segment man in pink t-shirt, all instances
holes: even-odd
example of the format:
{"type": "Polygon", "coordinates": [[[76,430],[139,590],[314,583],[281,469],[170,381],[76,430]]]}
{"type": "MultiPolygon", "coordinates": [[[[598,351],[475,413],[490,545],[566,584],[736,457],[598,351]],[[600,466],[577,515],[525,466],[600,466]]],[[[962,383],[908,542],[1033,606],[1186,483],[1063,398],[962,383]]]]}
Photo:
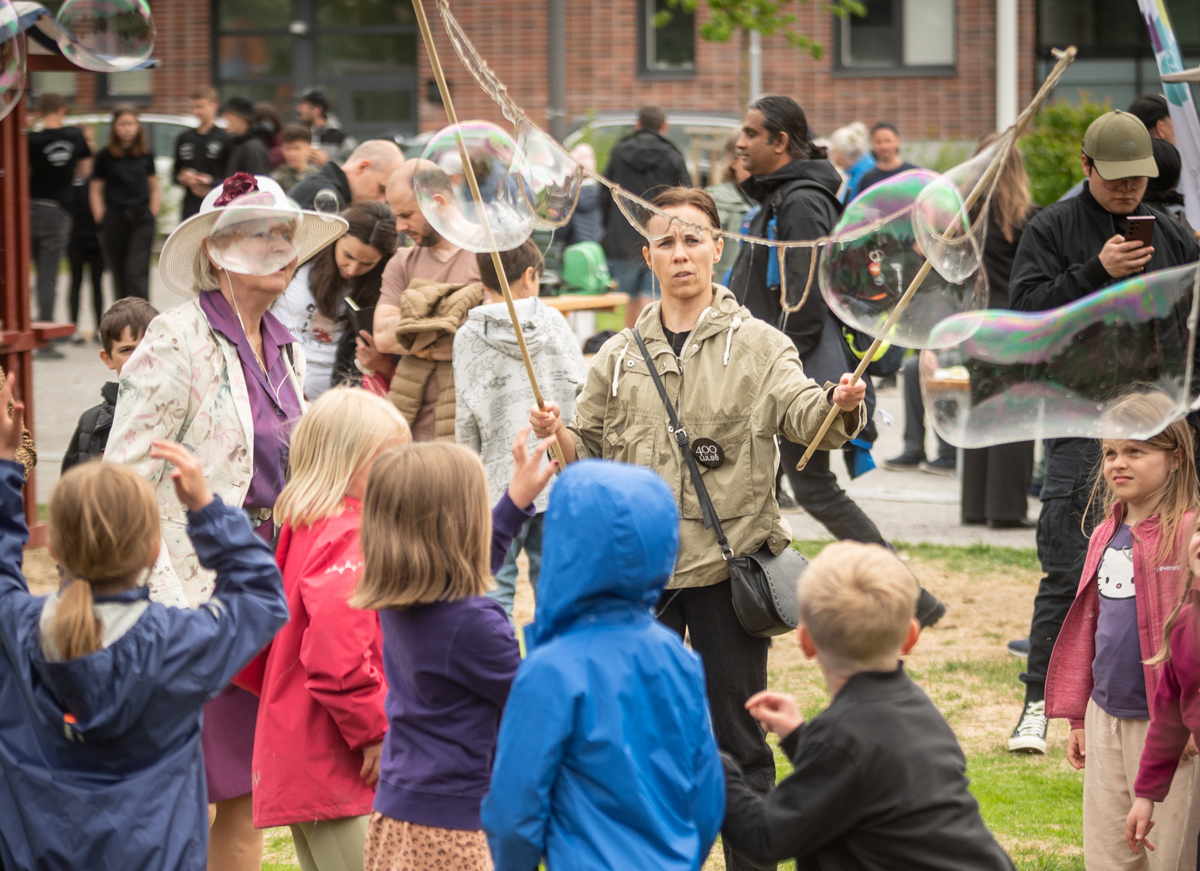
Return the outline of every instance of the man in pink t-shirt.
{"type": "MultiPolygon", "coordinates": [[[[395,332],[401,318],[401,297],[415,278],[450,284],[479,283],[480,277],[474,254],[454,246],[433,229],[419,209],[413,185],[413,178],[420,165],[419,159],[405,161],[389,180],[386,192],[387,203],[397,217],[397,230],[415,242],[411,247],[400,249],[390,260],[383,273],[381,291],[375,314],[373,330],[375,347],[382,353],[394,354],[400,351],[395,332]]],[[[432,377],[427,380],[420,410],[412,428],[414,441],[432,440],[434,412],[438,395],[437,379],[432,377]]]]}

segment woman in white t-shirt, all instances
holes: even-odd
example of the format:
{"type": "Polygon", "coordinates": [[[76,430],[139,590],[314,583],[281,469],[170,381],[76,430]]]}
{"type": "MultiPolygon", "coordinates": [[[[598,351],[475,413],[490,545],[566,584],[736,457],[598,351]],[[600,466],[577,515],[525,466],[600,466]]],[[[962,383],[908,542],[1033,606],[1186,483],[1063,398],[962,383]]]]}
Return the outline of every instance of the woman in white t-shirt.
{"type": "MultiPolygon", "coordinates": [[[[396,249],[398,239],[394,215],[385,204],[373,200],[354,204],[341,213],[349,225],[349,231],[336,242],[298,269],[286,291],[273,307],[274,313],[295,335],[303,349],[308,366],[303,388],[305,397],[310,403],[332,386],[344,383],[361,383],[361,374],[355,363],[357,330],[370,331],[384,268],[396,249]],[[355,314],[346,303],[347,298],[353,300],[361,312],[355,314]]],[[[369,347],[362,352],[375,355],[369,347]]]]}

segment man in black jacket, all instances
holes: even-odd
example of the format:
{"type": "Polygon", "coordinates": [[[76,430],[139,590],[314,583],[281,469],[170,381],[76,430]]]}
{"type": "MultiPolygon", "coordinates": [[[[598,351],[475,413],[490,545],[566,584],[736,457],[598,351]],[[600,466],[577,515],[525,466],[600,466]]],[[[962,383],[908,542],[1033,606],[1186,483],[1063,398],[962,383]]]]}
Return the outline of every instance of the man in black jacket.
{"type": "MultiPolygon", "coordinates": [[[[1081,159],[1086,182],[1079,196],[1057,202],[1039,213],[1027,226],[1016,253],[1009,284],[1011,308],[1021,311],[1041,311],[1067,305],[1132,275],[1195,262],[1200,254],[1195,241],[1172,217],[1141,204],[1149,177],[1157,177],[1150,135],[1137,117],[1118,110],[1104,114],[1090,125],[1084,138],[1081,159]],[[1151,245],[1125,240],[1127,216],[1155,216],[1151,245]]],[[[1046,440],[1046,475],[1041,494],[1042,506],[1037,528],[1038,553],[1044,574],[1035,600],[1027,668],[1021,678],[1026,684],[1025,707],[1008,743],[1010,751],[1045,753],[1044,685],[1051,652],[1078,586],[1089,542],[1080,529],[1099,455],[1099,442],[1090,439],[1062,438],[1046,440]]]]}
{"type": "Polygon", "coordinates": [[[386,192],[389,179],[404,163],[404,157],[400,147],[390,140],[372,139],[364,142],[355,149],[344,163],[328,162],[317,172],[307,176],[288,191],[289,197],[305,209],[314,209],[316,196],[323,190],[329,190],[336,196],[338,212],[354,203],[373,200],[386,203],[386,192]]]}
{"type": "MultiPolygon", "coordinates": [[[[668,127],[664,112],[656,106],[644,106],[639,110],[634,133],[620,141],[611,154],[606,177],[630,193],[648,200],[667,188],[692,184],[685,160],[674,144],[664,137],[668,127]]],[[[607,187],[600,186],[599,207],[604,216],[605,232],[602,243],[611,272],[618,282],[618,290],[629,294],[630,300],[626,307],[626,327],[633,327],[642,308],[654,298],[652,274],[642,255],[646,240],[629,222],[619,208],[607,187]]]]}
{"type": "MultiPolygon", "coordinates": [[[[737,145],[742,167],[752,174],[741,186],[744,193],[763,206],[750,225],[749,235],[780,240],[814,240],[831,232],[842,209],[836,194],[842,180],[826,156],[825,150],[809,143],[805,113],[793,99],[783,96],[766,96],[750,104],[737,145]]],[[[819,382],[838,381],[848,362],[840,327],[815,284],[800,310],[785,315],[781,305],[776,248],[746,244],[742,248],[732,270],[731,289],[752,314],[784,331],[793,340],[807,374],[819,382]]],[[[838,538],[886,545],[876,526],[839,486],[830,466],[830,452],[817,451],[802,472],[795,469],[806,448],[780,439],[781,464],[788,475],[798,502],[838,538]]],[[[787,257],[787,286],[789,298],[798,303],[808,277],[812,249],[791,249],[787,257]]],[[[869,397],[874,394],[868,378],[869,397]]]]}

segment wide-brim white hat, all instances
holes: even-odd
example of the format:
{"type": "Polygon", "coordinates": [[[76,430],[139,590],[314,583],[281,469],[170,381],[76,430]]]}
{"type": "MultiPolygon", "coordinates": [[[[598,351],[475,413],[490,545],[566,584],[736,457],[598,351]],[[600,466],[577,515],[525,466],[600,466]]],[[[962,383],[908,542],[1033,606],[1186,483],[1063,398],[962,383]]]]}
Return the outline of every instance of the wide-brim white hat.
{"type": "MultiPolygon", "coordinates": [[[[160,275],[168,288],[176,293],[189,296],[201,289],[196,286],[197,259],[205,256],[201,243],[210,235],[226,204],[216,205],[227,189],[231,192],[247,186],[249,175],[239,174],[213,189],[203,200],[199,213],[180,224],[165,242],[159,260],[160,275]]],[[[269,194],[277,199],[281,206],[300,215],[299,222],[293,241],[298,255],[298,266],[303,264],[347,232],[348,222],[339,216],[322,214],[314,211],[298,210],[294,202],[290,201],[279,184],[269,177],[253,176],[258,192],[269,194]]]]}

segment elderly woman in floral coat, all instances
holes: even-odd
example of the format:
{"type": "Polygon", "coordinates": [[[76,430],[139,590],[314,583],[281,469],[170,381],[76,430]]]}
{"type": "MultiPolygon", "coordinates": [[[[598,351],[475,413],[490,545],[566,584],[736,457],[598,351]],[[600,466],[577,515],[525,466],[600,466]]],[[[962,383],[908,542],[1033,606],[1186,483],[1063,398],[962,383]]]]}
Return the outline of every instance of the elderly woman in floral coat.
{"type": "MultiPolygon", "coordinates": [[[[164,547],[149,580],[152,599],[181,607],[200,607],[213,593],[213,574],[200,566],[186,533],[186,512],[176,497],[164,463],[149,456],[152,440],[180,441],[194,451],[214,492],[227,503],[246,509],[259,534],[270,542],[274,533],[271,511],[284,483],[290,430],[303,411],[304,360],[292,334],[268,309],[286,289],[297,266],[334,241],[347,230],[343,220],[301,211],[270,178],[237,174],[207,196],[198,215],[181,224],[163,246],[159,269],[166,286],[191,298],[156,318],[124,370],[105,460],[131,465],[157,489],[164,547]]],[[[252,826],[250,766],[258,698],[232,686],[206,707],[202,736],[210,801],[217,811],[210,832],[210,867],[238,871],[261,866],[262,835],[252,826]]]]}

